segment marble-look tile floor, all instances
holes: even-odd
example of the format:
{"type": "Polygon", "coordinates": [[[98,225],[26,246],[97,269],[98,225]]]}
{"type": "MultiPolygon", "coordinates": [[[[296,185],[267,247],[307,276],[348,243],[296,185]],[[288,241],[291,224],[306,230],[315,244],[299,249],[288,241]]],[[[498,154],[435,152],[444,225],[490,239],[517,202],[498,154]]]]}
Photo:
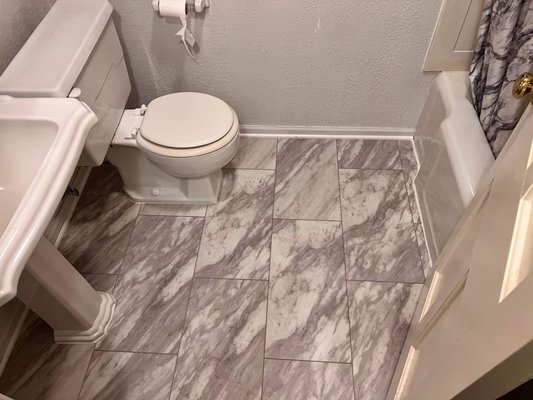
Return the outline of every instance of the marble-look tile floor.
{"type": "Polygon", "coordinates": [[[226,167],[220,202],[210,206],[134,204],[122,192],[118,172],[108,163],[93,170],[60,249],[96,289],[114,293],[118,306],[108,334],[98,345],[63,346],[53,343],[51,329],[31,312],[0,380],[0,392],[17,400],[136,399],[195,400],[206,399],[267,400],[379,400],[385,398],[425,277],[430,272],[423,234],[410,182],[416,174],[416,163],[410,142],[357,140],[324,140],[243,138],[236,158],[226,167]]]}

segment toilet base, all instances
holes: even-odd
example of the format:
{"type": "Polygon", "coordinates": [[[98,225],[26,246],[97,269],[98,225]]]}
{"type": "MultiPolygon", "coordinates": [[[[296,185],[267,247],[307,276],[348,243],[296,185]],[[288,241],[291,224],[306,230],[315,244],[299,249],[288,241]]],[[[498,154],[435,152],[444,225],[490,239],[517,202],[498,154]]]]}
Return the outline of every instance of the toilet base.
{"type": "Polygon", "coordinates": [[[124,191],[134,202],[174,204],[217,204],[221,189],[223,176],[222,170],[218,170],[205,177],[193,178],[180,178],[169,175],[162,171],[154,165],[135,147],[119,146],[111,146],[107,154],[107,159],[118,169],[122,179],[124,191]]]}
{"type": "Polygon", "coordinates": [[[174,183],[178,186],[134,187],[123,186],[124,191],[134,202],[153,203],[176,204],[213,204],[217,203],[221,190],[223,174],[220,170],[208,176],[200,178],[173,178],[179,181],[174,183]]]}

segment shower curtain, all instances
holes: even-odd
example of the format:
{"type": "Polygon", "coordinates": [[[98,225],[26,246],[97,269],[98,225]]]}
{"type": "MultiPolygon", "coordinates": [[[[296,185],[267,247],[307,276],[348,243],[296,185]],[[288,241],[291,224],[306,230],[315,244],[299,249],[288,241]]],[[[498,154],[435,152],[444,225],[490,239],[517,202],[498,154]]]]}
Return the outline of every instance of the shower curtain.
{"type": "Polygon", "coordinates": [[[494,155],[498,156],[520,118],[527,104],[527,99],[516,100],[512,95],[512,89],[515,79],[524,72],[533,72],[533,0],[485,0],[477,41],[470,70],[474,101],[480,120],[494,155]]]}

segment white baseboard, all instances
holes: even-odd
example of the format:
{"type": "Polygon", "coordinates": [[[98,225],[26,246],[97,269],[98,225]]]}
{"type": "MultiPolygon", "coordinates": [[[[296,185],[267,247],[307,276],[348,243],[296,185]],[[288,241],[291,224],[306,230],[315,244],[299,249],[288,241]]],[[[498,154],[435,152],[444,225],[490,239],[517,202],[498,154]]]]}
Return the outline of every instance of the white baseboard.
{"type": "Polygon", "coordinates": [[[353,139],[388,140],[412,140],[416,129],[412,128],[376,127],[353,127],[331,126],[292,126],[270,125],[245,125],[240,126],[240,132],[243,137],[267,137],[288,138],[292,137],[297,138],[322,139],[344,139],[348,138],[353,139]]]}

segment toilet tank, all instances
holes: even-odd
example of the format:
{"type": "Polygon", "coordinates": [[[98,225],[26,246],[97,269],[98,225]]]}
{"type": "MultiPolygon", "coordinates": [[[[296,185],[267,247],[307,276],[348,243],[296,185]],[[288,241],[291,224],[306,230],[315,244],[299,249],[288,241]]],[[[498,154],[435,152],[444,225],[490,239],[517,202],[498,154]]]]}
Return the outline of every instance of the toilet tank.
{"type": "Polygon", "coordinates": [[[99,166],[103,161],[121,117],[131,90],[131,86],[125,63],[123,51],[111,15],[113,9],[108,0],[58,0],[4,72],[0,77],[0,94],[6,94],[15,97],[76,97],[87,104],[98,117],[98,123],[90,132],[79,162],[80,166],[99,166]]]}

